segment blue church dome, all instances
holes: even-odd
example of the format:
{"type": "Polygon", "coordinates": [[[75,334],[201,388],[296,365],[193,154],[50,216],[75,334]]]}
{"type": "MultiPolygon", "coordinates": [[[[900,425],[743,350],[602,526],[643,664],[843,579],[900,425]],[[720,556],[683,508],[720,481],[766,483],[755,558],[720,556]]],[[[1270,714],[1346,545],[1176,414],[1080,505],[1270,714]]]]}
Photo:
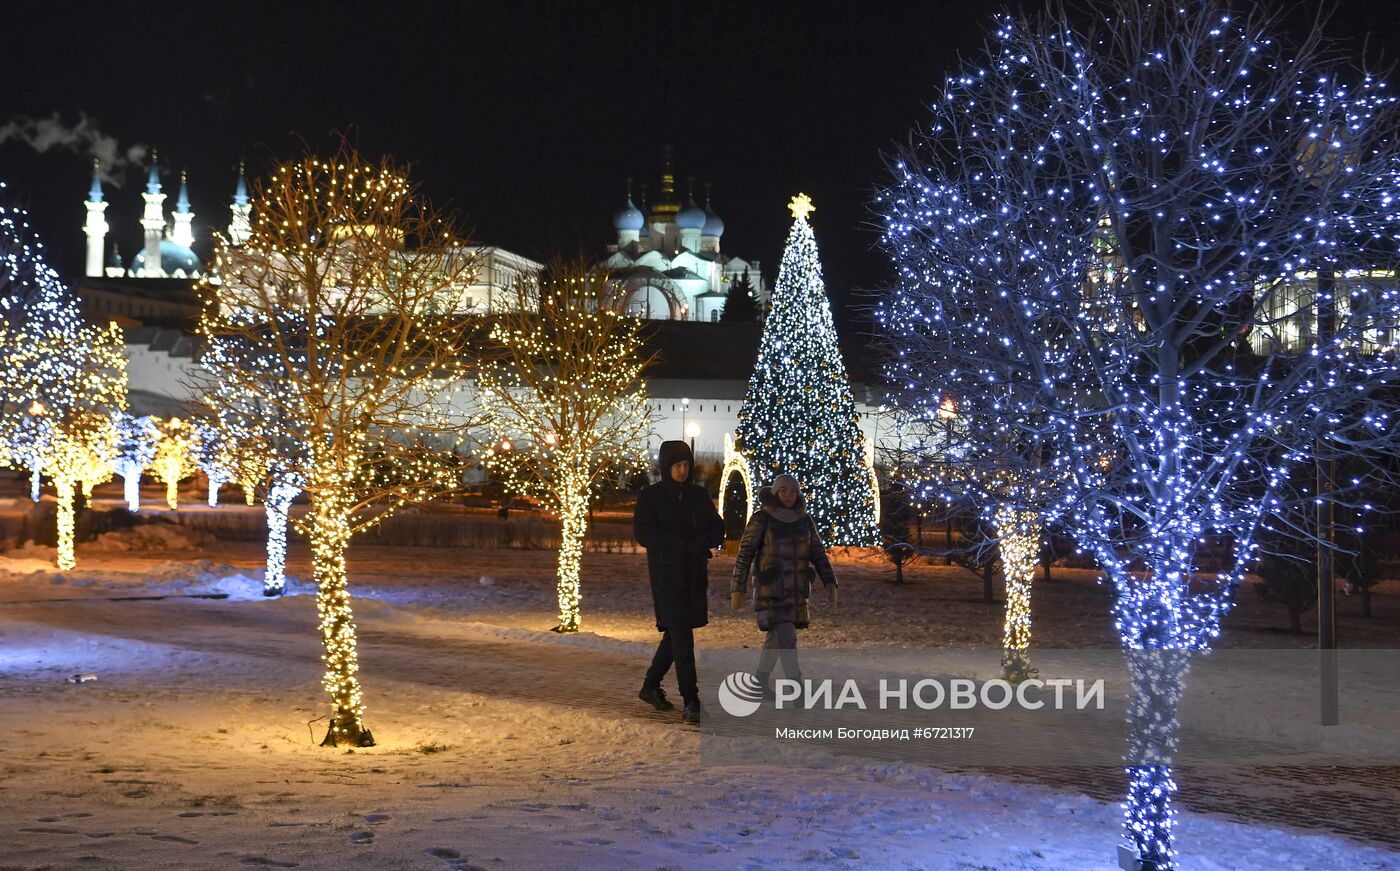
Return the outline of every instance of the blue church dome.
{"type": "Polygon", "coordinates": [[[636,208],[629,195],[626,206],[615,214],[613,222],[616,230],[633,230],[640,231],[645,223],[645,218],[641,211],[636,208]]]}
{"type": "Polygon", "coordinates": [[[724,222],[713,210],[707,201],[705,209],[706,220],[702,229],[702,235],[717,237],[722,236],[725,228],[724,222]]]}
{"type": "Polygon", "coordinates": [[[704,211],[691,198],[687,203],[685,208],[678,213],[675,219],[676,226],[681,229],[700,229],[705,225],[707,217],[704,211]]]}
{"type": "MultiPolygon", "coordinates": [[[[163,239],[160,244],[161,268],[167,275],[181,269],[188,275],[202,271],[202,264],[197,255],[190,249],[177,244],[169,239],[163,239]]],[[[145,264],[145,252],[144,247],[133,259],[130,266],[130,271],[133,275],[138,274],[145,264]]]]}

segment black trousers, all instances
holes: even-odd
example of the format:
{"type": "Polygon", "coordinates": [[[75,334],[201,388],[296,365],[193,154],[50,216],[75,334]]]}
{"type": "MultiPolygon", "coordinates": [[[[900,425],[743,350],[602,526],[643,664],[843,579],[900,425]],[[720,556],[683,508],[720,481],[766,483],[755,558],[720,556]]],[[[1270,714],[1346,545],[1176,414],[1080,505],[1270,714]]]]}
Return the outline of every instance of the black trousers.
{"type": "Polygon", "coordinates": [[[698,698],[698,678],[695,655],[693,629],[689,627],[672,627],[666,629],[659,643],[645,678],[645,685],[655,687],[659,686],[669,670],[674,666],[681,696],[686,700],[698,698]]]}

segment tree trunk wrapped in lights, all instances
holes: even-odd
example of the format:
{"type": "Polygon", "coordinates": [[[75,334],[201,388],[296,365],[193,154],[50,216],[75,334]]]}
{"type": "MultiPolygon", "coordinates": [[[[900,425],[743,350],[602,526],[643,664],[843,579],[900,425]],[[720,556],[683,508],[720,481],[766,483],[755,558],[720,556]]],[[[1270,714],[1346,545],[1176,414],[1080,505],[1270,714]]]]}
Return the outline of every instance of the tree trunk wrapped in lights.
{"type": "Polygon", "coordinates": [[[622,291],[605,270],[594,270],[581,261],[552,263],[544,280],[524,280],[516,286],[516,305],[495,315],[491,356],[478,375],[482,416],[497,445],[486,452],[485,462],[493,474],[502,477],[506,491],[532,495],[560,517],[562,528],[557,578],[559,632],[577,632],[581,621],[581,565],[590,499],[608,475],[621,476],[645,466],[650,417],[641,376],[651,359],[643,354],[640,320],[626,315],[622,291]]]}
{"type": "MultiPolygon", "coordinates": [[[[983,66],[947,80],[933,119],[890,164],[893,183],[877,197],[899,282],[882,306],[896,360],[890,371],[907,395],[944,391],[988,409],[1000,404],[1002,442],[1017,452],[1028,446],[1059,473],[1051,488],[1053,516],[1097,559],[1114,591],[1113,617],[1133,677],[1124,828],[1142,871],[1175,869],[1172,761],[1187,654],[1213,645],[1240,581],[1258,556],[1258,532],[1282,515],[1304,536],[1299,516],[1319,494],[1294,491],[1288,479],[1301,464],[1396,450],[1390,395],[1400,377],[1397,218],[1400,183],[1396,101],[1375,78],[1353,71],[1325,47],[1318,27],[1292,47],[1268,37],[1277,22],[1257,7],[1235,16],[1214,0],[1178,5],[1116,0],[1081,27],[1057,4],[1043,17],[1001,17],[983,66]],[[1199,548],[1211,541],[1227,543],[1230,555],[1217,571],[1200,570],[1199,548]]],[[[1363,477],[1323,495],[1342,503],[1368,484],[1363,477]]],[[[938,400],[935,394],[914,407],[925,414],[938,400]]]]}
{"type": "Polygon", "coordinates": [[[997,537],[1005,583],[1005,599],[1003,625],[1002,678],[1008,681],[1021,682],[1035,675],[1028,654],[1031,639],[1031,591],[1041,543],[1040,515],[1037,511],[1017,510],[1009,506],[1001,506],[994,515],[994,532],[997,537]]]}
{"type": "MultiPolygon", "coordinates": [[[[281,480],[273,480],[268,485],[264,500],[265,511],[268,529],[263,595],[268,597],[281,595],[285,585],[286,548],[287,530],[290,506],[301,488],[294,484],[281,480]]],[[[254,492],[251,486],[246,485],[248,494],[254,492]]]]}
{"type": "Polygon", "coordinates": [[[323,646],[323,687],[331,696],[333,707],[330,726],[323,745],[373,746],[374,740],[364,723],[364,707],[358,675],[356,631],[350,599],[345,553],[351,538],[351,517],[355,502],[345,486],[347,475],[333,457],[313,457],[313,466],[322,473],[310,483],[314,495],[305,525],[312,549],[313,579],[317,588],[316,601],[323,646]]]}
{"type": "Polygon", "coordinates": [[[246,487],[263,488],[269,518],[268,587],[280,588],[287,508],[299,487],[307,494],[311,508],[297,526],[310,540],[331,721],[323,745],[370,746],[374,741],[365,721],[345,552],[352,536],[380,521],[399,506],[458,490],[462,465],[455,451],[470,420],[448,404],[448,388],[462,381],[474,359],[479,329],[459,305],[475,276],[479,255],[456,234],[450,217],[432,209],[393,161],[370,163],[346,143],[328,160],[311,155],[277,167],[269,179],[255,183],[252,232],[240,246],[221,239],[216,256],[221,283],[200,282],[203,310],[199,330],[207,348],[200,365],[205,420],[217,429],[237,460],[235,477],[246,487]]]}

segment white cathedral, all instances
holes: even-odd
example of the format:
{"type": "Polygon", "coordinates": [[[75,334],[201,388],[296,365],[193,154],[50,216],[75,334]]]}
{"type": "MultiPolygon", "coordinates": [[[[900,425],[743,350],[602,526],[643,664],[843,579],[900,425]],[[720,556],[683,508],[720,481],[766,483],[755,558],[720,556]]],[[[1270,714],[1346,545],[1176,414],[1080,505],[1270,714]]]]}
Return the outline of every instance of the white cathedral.
{"type": "Polygon", "coordinates": [[[618,242],[608,248],[611,256],[602,264],[626,287],[628,313],[642,318],[718,322],[732,282],[746,276],[759,310],[763,311],[769,297],[758,262],[723,254],[720,243],[726,226],[711,206],[708,185],[703,208],[695,202],[693,178],[684,205],[676,198],[672,147],[664,147],[659,198],[645,210],[637,206],[631,182],[628,178],[625,205],[612,216],[618,242]]]}

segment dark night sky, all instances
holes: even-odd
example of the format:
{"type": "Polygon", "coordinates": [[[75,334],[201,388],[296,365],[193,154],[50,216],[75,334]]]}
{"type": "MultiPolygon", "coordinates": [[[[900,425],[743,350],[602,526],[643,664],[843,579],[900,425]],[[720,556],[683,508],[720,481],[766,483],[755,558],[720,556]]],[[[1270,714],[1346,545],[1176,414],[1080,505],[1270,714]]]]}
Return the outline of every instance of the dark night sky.
{"type": "MultiPolygon", "coordinates": [[[[714,182],[714,207],[726,221],[725,251],[760,260],[772,280],[790,219],[784,203],[799,189],[811,194],[830,289],[840,309],[851,286],[872,286],[885,277],[863,210],[869,190],[883,176],[879,150],[928,116],[923,107],[961,57],[975,57],[995,6],[971,0],[894,3],[487,3],[186,3],[12,4],[5,10],[6,52],[0,63],[0,121],[57,113],[70,126],[83,114],[124,148],[138,144],[158,147],[171,206],[181,166],[189,169],[198,237],[207,241],[210,223],[224,228],[238,159],[247,158],[251,170],[298,150],[296,134],[324,143],[330,130],[350,128],[362,148],[411,161],[429,196],[463,211],[480,241],[536,257],[585,247],[601,254],[629,174],[657,189],[661,145],[675,145],[678,177],[714,182]]],[[[89,178],[89,157],[56,149],[42,155],[14,140],[0,144],[0,176],[29,204],[56,264],[72,279],[82,268],[82,205],[89,178]]],[[[1393,0],[1340,0],[1330,30],[1356,52],[1369,31],[1373,58],[1400,56],[1400,27],[1393,0]]],[[[142,166],[126,170],[123,190],[108,189],[108,219],[128,259],[138,248],[142,166]]],[[[1301,3],[1293,16],[1305,23],[1316,6],[1301,3]]]]}

